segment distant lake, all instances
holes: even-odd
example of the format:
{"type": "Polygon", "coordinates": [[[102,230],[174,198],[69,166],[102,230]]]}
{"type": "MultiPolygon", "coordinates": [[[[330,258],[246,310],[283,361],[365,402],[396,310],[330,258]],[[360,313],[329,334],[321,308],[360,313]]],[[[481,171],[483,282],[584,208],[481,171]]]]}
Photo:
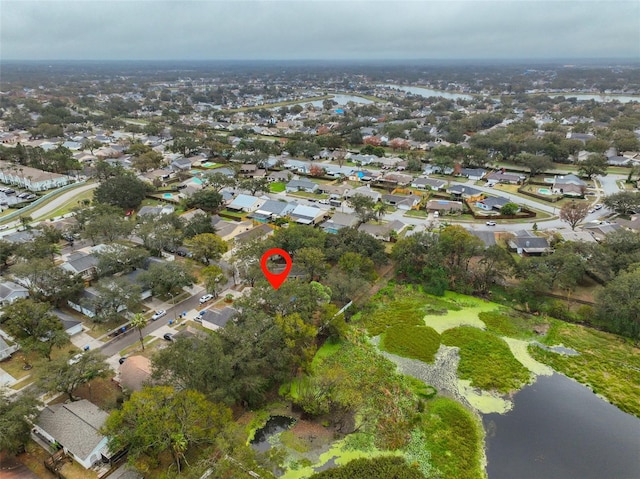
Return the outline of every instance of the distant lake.
{"type": "MultiPolygon", "coordinates": [[[[331,100],[335,101],[339,106],[343,106],[348,104],[349,102],[353,102],[359,104],[370,104],[374,102],[368,99],[352,95],[338,94],[334,94],[331,100]]],[[[323,100],[317,100],[319,101],[306,102],[302,102],[299,104],[305,104],[310,103],[316,107],[323,107],[323,100]]]]}
{"type": "Polygon", "coordinates": [[[482,418],[487,435],[487,473],[489,479],[569,479],[573,478],[588,479],[640,479],[640,419],[625,413],[600,398],[587,388],[560,374],[555,373],[550,376],[539,376],[534,384],[525,387],[514,396],[514,408],[506,414],[487,414],[482,418]]]}
{"type": "Polygon", "coordinates": [[[552,98],[563,96],[567,99],[571,98],[575,98],[579,101],[585,101],[594,100],[597,102],[607,102],[616,100],[622,103],[636,102],[640,102],[640,96],[616,95],[606,95],[584,94],[576,94],[569,92],[567,93],[560,93],[548,94],[546,95],[552,98]]]}
{"type": "Polygon", "coordinates": [[[385,84],[380,86],[388,87],[428,98],[429,97],[441,97],[447,99],[456,100],[458,99],[471,100],[474,98],[470,95],[459,93],[455,93],[438,90],[431,89],[423,87],[406,86],[391,84],[385,84]]]}

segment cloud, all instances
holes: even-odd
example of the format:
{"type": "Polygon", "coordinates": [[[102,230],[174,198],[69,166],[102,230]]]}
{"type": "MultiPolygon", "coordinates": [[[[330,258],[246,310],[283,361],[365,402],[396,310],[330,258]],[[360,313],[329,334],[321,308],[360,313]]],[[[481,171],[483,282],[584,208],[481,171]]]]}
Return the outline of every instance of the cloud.
{"type": "Polygon", "coordinates": [[[57,1],[1,0],[0,5],[0,59],[403,59],[442,58],[580,58],[615,57],[640,58],[640,2],[608,1],[415,1],[204,1],[57,1]]]}

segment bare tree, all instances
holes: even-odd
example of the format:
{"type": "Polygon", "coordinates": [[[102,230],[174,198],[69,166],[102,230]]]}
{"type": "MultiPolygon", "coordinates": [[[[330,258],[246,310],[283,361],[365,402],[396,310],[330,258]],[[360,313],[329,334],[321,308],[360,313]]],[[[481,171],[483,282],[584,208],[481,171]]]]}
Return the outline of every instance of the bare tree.
{"type": "Polygon", "coordinates": [[[562,221],[567,222],[570,226],[573,231],[579,222],[580,223],[587,216],[588,212],[588,204],[584,203],[578,203],[574,201],[566,204],[560,209],[559,216],[562,221]]]}

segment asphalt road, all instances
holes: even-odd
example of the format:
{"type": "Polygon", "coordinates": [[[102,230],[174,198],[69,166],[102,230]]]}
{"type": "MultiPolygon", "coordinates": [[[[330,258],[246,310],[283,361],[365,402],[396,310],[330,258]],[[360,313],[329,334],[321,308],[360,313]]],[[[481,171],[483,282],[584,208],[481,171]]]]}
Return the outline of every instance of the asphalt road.
{"type": "MultiPolygon", "coordinates": [[[[166,309],[167,314],[155,321],[149,321],[149,323],[142,331],[143,338],[145,337],[168,323],[169,320],[173,320],[183,312],[192,310],[199,306],[200,292],[173,307],[166,309]]],[[[123,349],[139,341],[139,335],[136,329],[130,329],[124,334],[117,336],[109,342],[104,345],[100,348],[100,352],[106,356],[111,356],[116,354],[123,349]]]]}

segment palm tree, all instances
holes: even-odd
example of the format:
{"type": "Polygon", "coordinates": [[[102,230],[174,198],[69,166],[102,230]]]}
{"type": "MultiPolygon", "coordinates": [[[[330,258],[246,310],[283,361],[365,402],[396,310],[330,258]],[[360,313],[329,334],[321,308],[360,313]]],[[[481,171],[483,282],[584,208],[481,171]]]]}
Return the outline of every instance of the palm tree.
{"type": "Polygon", "coordinates": [[[389,205],[381,201],[376,204],[374,208],[375,214],[377,217],[379,223],[380,223],[383,217],[383,216],[389,212],[389,205]]]}
{"type": "Polygon", "coordinates": [[[132,318],[130,323],[132,327],[136,328],[139,333],[139,338],[143,352],[145,348],[142,333],[143,328],[147,325],[147,321],[141,313],[136,313],[132,318]]]}

